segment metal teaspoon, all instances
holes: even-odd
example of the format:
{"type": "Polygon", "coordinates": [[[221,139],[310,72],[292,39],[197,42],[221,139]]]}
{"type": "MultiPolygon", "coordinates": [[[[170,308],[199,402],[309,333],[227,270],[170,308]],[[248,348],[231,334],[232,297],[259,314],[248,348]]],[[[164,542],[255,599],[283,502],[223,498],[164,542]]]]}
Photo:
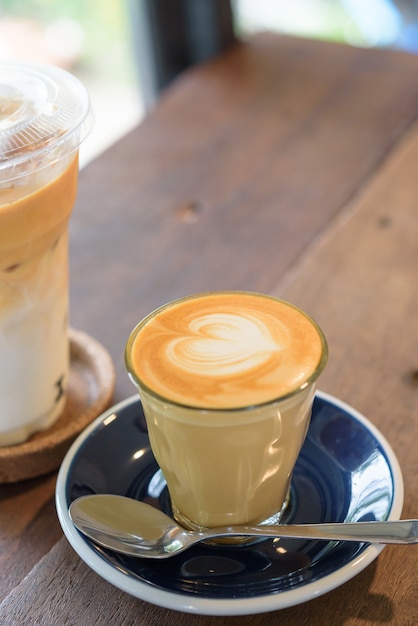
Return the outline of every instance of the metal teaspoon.
{"type": "Polygon", "coordinates": [[[215,538],[236,536],[358,541],[356,542],[407,544],[418,543],[418,520],[385,521],[381,522],[332,523],[307,525],[234,526],[211,529],[199,532],[186,531],[171,518],[159,510],[145,503],[124,496],[101,494],[80,497],[72,503],[69,509],[70,517],[77,529],[96,543],[117,552],[132,556],[161,559],[175,555],[202,541],[215,538]]]}

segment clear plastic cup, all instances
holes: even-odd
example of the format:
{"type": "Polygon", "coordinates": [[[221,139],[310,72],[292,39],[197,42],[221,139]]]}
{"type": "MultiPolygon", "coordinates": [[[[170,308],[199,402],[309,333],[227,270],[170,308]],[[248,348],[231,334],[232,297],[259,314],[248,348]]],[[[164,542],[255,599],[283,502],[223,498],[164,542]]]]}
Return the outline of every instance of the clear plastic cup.
{"type": "Polygon", "coordinates": [[[0,446],[13,445],[27,440],[35,431],[47,429],[56,421],[64,409],[69,375],[68,308],[68,222],[76,197],[78,173],[78,147],[90,129],[91,121],[89,98],[81,82],[66,71],[50,66],[0,62],[0,446]]]}

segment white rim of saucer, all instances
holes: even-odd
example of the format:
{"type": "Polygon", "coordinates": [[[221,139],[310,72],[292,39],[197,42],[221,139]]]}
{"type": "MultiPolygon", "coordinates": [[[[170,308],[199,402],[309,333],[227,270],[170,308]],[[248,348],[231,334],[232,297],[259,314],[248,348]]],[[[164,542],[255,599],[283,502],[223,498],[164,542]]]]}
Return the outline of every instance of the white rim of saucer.
{"type": "MultiPolygon", "coordinates": [[[[66,498],[66,481],[71,464],[80,447],[101,423],[107,424],[116,419],[119,412],[129,405],[139,400],[138,395],[134,395],[115,405],[93,421],[77,438],[68,451],[59,470],[56,488],[56,505],[58,517],[64,533],[71,546],[87,565],[100,576],[118,588],[138,598],[164,608],[202,615],[244,615],[262,613],[291,607],[316,598],[340,586],[358,574],[377,558],[385,546],[378,544],[371,544],[351,561],[340,568],[316,581],[306,583],[306,585],[278,593],[248,598],[230,599],[203,598],[159,589],[119,571],[107,562],[88,545],[73,524],[69,516],[66,498]]],[[[325,392],[317,391],[315,396],[337,406],[363,424],[379,443],[387,458],[393,482],[394,496],[388,519],[395,520],[400,519],[403,504],[404,492],[402,473],[397,459],[389,443],[378,429],[361,413],[346,403],[325,392]]]]}

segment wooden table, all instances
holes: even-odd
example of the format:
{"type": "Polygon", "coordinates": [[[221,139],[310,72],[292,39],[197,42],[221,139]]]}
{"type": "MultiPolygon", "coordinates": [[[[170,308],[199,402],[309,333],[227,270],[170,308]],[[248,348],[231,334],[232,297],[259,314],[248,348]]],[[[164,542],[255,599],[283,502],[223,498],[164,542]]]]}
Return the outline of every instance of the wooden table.
{"type": "MultiPolygon", "coordinates": [[[[389,440],[401,464],[405,485],[404,518],[418,517],[418,290],[417,208],[418,204],[418,58],[401,53],[358,49],[261,33],[209,65],[193,69],[177,80],[142,124],[81,172],[78,202],[71,225],[71,324],[100,340],[113,356],[118,373],[115,402],[135,393],[124,371],[122,357],[125,340],[133,325],[147,312],[172,298],[203,290],[231,288],[268,292],[291,300],[311,313],[324,329],[330,344],[330,359],[320,388],[348,402],[367,416],[389,440]]],[[[341,587],[307,603],[274,613],[241,617],[212,617],[182,614],[150,605],[112,587],[87,567],[67,543],[57,521],[53,498],[56,473],[45,477],[0,487],[0,623],[6,625],[132,625],[284,624],[297,626],[370,624],[416,625],[418,617],[418,547],[386,547],[376,562],[341,587]]]]}

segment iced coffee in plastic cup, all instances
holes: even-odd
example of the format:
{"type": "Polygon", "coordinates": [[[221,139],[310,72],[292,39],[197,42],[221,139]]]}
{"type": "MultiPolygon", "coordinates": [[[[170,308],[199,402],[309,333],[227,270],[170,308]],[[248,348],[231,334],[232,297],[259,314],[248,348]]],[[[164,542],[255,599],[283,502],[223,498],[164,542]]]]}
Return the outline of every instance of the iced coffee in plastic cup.
{"type": "Polygon", "coordinates": [[[90,127],[89,101],[85,89],[73,75],[54,67],[0,62],[0,446],[13,445],[24,441],[34,432],[48,428],[56,421],[64,408],[69,374],[68,308],[68,221],[76,198],[78,169],[78,148],[90,127]]]}
{"type": "Polygon", "coordinates": [[[165,305],[151,314],[135,327],[128,340],[125,355],[128,372],[139,391],[147,422],[151,448],[166,478],[174,516],[185,527],[196,530],[212,527],[241,524],[278,523],[286,507],[293,469],[307,432],[317,380],[327,362],[327,343],[319,327],[307,314],[289,303],[263,294],[227,291],[194,295],[165,305]]]}

